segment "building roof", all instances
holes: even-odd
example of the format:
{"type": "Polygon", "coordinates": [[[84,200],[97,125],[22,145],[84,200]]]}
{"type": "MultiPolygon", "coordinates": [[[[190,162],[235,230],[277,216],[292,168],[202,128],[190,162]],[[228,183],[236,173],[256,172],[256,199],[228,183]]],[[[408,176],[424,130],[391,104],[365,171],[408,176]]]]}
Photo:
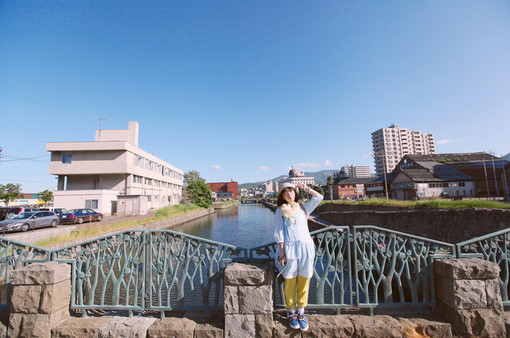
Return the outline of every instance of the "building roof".
{"type": "Polygon", "coordinates": [[[404,156],[416,162],[437,162],[446,164],[447,163],[458,163],[475,162],[486,161],[499,160],[499,158],[484,152],[478,152],[474,153],[452,153],[432,154],[422,155],[408,154],[404,156]]]}
{"type": "Polygon", "coordinates": [[[374,177],[371,177],[367,178],[344,178],[337,181],[339,182],[335,184],[365,184],[370,183],[374,181],[374,177]]]}

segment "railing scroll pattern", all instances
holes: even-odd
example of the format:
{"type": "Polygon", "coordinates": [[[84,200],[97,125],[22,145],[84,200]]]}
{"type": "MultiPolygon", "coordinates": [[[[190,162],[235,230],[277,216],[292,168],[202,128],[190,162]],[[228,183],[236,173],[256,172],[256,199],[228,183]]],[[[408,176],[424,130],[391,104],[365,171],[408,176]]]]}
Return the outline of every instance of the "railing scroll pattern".
{"type": "Polygon", "coordinates": [[[500,271],[499,281],[503,305],[508,306],[510,305],[509,295],[510,273],[510,229],[503,230],[462,242],[456,244],[458,257],[478,257],[484,260],[490,261],[498,264],[500,271]]]}
{"type": "Polygon", "coordinates": [[[145,269],[146,263],[145,256],[145,231],[125,231],[53,251],[53,260],[73,263],[72,294],[72,308],[77,309],[128,310],[143,310],[145,306],[144,302],[145,286],[145,269]]]}
{"type": "Polygon", "coordinates": [[[10,284],[10,275],[12,271],[23,267],[27,264],[37,262],[42,262],[49,261],[51,257],[51,251],[44,248],[19,242],[5,238],[0,238],[0,308],[6,308],[10,307],[10,301],[12,292],[10,284]]]}
{"type": "Polygon", "coordinates": [[[149,238],[150,246],[149,260],[150,264],[149,289],[149,308],[156,310],[171,310],[178,309],[220,307],[222,303],[224,269],[234,259],[247,260],[247,250],[242,248],[168,230],[156,230],[150,232],[149,238]]]}
{"type": "Polygon", "coordinates": [[[373,226],[354,226],[355,267],[355,277],[357,301],[357,305],[361,307],[390,306],[396,305],[429,306],[435,306],[435,293],[432,263],[434,258],[455,257],[455,246],[450,244],[381,228],[373,226]]]}

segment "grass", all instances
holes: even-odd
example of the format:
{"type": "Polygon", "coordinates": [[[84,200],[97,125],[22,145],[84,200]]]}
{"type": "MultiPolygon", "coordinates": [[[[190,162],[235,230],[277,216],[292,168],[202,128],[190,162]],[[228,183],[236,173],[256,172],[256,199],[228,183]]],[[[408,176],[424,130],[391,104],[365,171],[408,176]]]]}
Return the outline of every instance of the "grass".
{"type": "Polygon", "coordinates": [[[406,201],[390,200],[388,201],[384,198],[370,198],[370,199],[358,201],[324,201],[320,204],[329,203],[355,205],[364,205],[387,206],[407,207],[426,208],[455,208],[459,209],[464,208],[493,208],[510,209],[510,205],[496,201],[482,200],[461,200],[457,201],[442,199],[437,199],[418,201],[406,201]]]}
{"type": "Polygon", "coordinates": [[[70,234],[65,234],[52,237],[48,239],[39,241],[33,244],[43,247],[48,247],[59,243],[66,242],[104,233],[123,230],[123,229],[135,227],[139,225],[164,219],[180,216],[195,211],[203,210],[205,209],[192,204],[188,205],[182,204],[159,209],[154,216],[136,220],[128,220],[120,221],[104,226],[98,226],[85,229],[72,231],[70,234]]]}

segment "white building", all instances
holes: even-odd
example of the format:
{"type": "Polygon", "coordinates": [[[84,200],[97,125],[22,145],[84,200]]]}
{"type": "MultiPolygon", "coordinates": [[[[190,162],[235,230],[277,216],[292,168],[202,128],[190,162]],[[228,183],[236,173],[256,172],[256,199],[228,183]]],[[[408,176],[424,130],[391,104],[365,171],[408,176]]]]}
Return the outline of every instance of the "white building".
{"type": "Polygon", "coordinates": [[[371,177],[370,172],[370,167],[368,166],[358,166],[351,164],[352,165],[347,165],[342,167],[340,170],[340,177],[345,178],[367,178],[371,177]]]}
{"type": "Polygon", "coordinates": [[[130,121],[128,130],[96,130],[95,141],[89,142],[48,142],[45,149],[51,153],[50,174],[58,176],[58,186],[54,194],[54,206],[69,208],[92,208],[102,213],[135,214],[143,214],[152,208],[157,209],[171,205],[179,204],[182,197],[183,171],[138,147],[138,134],[139,126],[137,122],[130,121]]]}
{"type": "Polygon", "coordinates": [[[301,184],[306,185],[315,185],[314,182],[314,178],[312,177],[305,177],[304,172],[305,171],[300,171],[293,169],[292,168],[289,172],[289,177],[285,179],[278,181],[279,185],[286,183],[290,183],[296,186],[297,185],[301,184]]]}
{"type": "Polygon", "coordinates": [[[435,143],[433,134],[429,133],[422,133],[418,131],[409,131],[405,128],[400,128],[396,123],[386,128],[382,128],[372,133],[372,139],[376,176],[382,176],[384,172],[392,172],[395,167],[405,154],[410,154],[423,155],[435,153],[435,143]]]}

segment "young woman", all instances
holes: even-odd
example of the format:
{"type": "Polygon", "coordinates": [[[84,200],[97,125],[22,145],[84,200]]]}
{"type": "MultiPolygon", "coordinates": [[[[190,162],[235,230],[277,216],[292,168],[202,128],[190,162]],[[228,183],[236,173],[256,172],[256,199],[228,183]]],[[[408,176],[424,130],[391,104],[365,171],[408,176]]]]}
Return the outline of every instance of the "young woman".
{"type": "Polygon", "coordinates": [[[309,282],[313,274],[313,269],[315,253],[315,247],[309,232],[307,218],[322,200],[323,196],[309,187],[298,185],[297,187],[312,195],[312,199],[300,205],[298,192],[292,184],[285,183],[280,188],[277,203],[278,208],[275,213],[275,226],[274,237],[279,246],[279,252],[278,263],[284,267],[281,273],[285,280],[285,294],[286,306],[289,312],[290,326],[294,329],[308,330],[309,326],[304,311],[308,303],[309,282]]]}

